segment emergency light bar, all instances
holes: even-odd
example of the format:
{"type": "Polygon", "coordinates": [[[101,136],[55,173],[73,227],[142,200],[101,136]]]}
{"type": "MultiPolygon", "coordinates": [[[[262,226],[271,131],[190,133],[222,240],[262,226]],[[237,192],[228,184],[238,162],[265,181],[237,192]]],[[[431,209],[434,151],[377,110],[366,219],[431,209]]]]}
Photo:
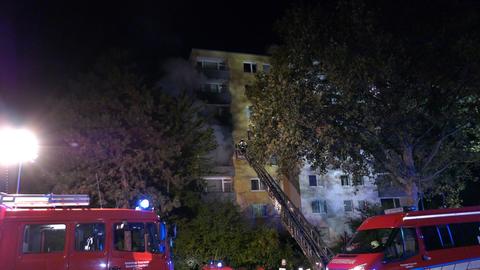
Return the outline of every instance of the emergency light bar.
{"type": "Polygon", "coordinates": [[[25,208],[67,207],[78,206],[89,206],[89,195],[67,195],[45,194],[8,194],[0,192],[0,204],[10,207],[25,208]]]}

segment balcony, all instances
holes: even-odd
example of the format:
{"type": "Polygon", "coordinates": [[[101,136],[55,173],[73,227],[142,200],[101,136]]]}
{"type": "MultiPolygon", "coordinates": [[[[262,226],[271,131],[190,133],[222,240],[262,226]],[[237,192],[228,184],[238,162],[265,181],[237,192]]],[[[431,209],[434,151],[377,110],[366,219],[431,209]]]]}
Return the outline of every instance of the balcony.
{"type": "Polygon", "coordinates": [[[228,69],[222,69],[203,67],[197,67],[197,70],[203,74],[209,79],[214,79],[229,80],[230,76],[230,73],[228,69]]]}
{"type": "Polygon", "coordinates": [[[230,104],[231,102],[231,95],[228,89],[229,88],[225,89],[221,89],[223,90],[221,93],[202,91],[201,90],[196,93],[197,98],[203,101],[208,104],[230,104]]]}

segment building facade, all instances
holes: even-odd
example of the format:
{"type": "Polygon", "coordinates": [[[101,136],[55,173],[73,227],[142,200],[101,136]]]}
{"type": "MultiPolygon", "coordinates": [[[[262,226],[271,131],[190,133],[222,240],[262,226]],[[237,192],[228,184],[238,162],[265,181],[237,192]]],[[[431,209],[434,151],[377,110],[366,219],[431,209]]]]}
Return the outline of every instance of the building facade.
{"type": "MultiPolygon", "coordinates": [[[[250,110],[250,104],[245,95],[245,89],[254,83],[256,72],[270,72],[269,56],[220,51],[193,49],[190,56],[190,61],[204,77],[203,84],[197,91],[197,97],[204,102],[211,120],[209,125],[214,129],[218,147],[210,154],[215,164],[210,175],[205,176],[207,196],[214,199],[225,198],[235,201],[246,214],[254,220],[274,220],[278,224],[278,216],[263,186],[257,177],[255,172],[248,164],[244,158],[235,153],[235,144],[248,137],[248,130],[250,110]]],[[[302,212],[307,219],[321,231],[327,242],[334,243],[345,233],[350,233],[348,223],[350,219],[359,215],[359,209],[369,204],[380,204],[387,208],[394,208],[402,206],[404,199],[397,189],[386,186],[378,188],[373,177],[353,177],[338,170],[329,170],[325,173],[321,174],[306,164],[302,169],[298,177],[298,184],[280,178],[280,185],[289,198],[302,212]]],[[[273,165],[270,169],[273,174],[275,169],[273,165]]]]}
{"type": "Polygon", "coordinates": [[[256,72],[268,72],[270,67],[268,56],[220,51],[192,49],[190,61],[204,77],[203,84],[197,91],[197,97],[204,101],[211,120],[209,125],[214,129],[218,147],[211,155],[215,165],[210,175],[204,178],[207,184],[206,191],[211,198],[228,198],[234,200],[249,218],[266,220],[275,219],[277,215],[269,199],[268,195],[253,169],[249,166],[244,158],[235,153],[235,144],[242,140],[246,140],[248,135],[249,111],[250,106],[245,94],[245,89],[254,83],[256,72]]]}

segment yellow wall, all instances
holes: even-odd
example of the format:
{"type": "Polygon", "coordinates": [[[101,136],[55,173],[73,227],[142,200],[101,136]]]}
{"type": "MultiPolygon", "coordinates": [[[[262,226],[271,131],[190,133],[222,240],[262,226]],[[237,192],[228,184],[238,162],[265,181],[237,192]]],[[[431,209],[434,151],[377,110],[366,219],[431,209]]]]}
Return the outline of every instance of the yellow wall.
{"type": "MultiPolygon", "coordinates": [[[[243,62],[255,62],[257,65],[257,72],[263,72],[263,64],[269,64],[269,56],[217,51],[193,49],[191,55],[192,62],[198,56],[224,59],[229,70],[230,74],[229,85],[229,89],[232,97],[232,101],[230,107],[233,119],[233,126],[232,135],[234,143],[238,143],[242,139],[247,139],[248,122],[246,110],[250,104],[245,95],[245,86],[254,84],[255,78],[255,73],[247,73],[243,71],[243,62]]],[[[246,161],[242,159],[237,159],[234,155],[233,160],[235,174],[233,184],[237,202],[241,208],[245,208],[252,204],[258,203],[265,204],[272,204],[266,191],[251,191],[251,184],[250,179],[258,177],[253,169],[248,165],[246,161]]],[[[295,205],[299,200],[294,200],[295,205]]],[[[274,172],[271,167],[270,171],[274,172]]]]}

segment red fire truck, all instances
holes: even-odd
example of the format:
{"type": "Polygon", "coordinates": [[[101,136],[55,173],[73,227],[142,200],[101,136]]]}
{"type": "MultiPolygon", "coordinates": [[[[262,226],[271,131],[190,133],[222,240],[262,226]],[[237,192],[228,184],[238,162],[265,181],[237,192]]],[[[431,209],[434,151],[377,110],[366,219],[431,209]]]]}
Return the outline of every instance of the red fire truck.
{"type": "Polygon", "coordinates": [[[120,270],[128,269],[133,270],[173,270],[173,264],[170,253],[170,241],[166,226],[153,211],[126,209],[99,209],[87,208],[90,199],[85,195],[24,195],[0,193],[0,269],[7,270],[120,270]]]}
{"type": "Polygon", "coordinates": [[[396,213],[373,217],[364,221],[344,251],[336,256],[328,265],[327,269],[332,270],[350,269],[354,270],[379,269],[432,269],[441,270],[449,269],[453,270],[480,269],[480,206],[455,209],[445,209],[396,213]]]}

